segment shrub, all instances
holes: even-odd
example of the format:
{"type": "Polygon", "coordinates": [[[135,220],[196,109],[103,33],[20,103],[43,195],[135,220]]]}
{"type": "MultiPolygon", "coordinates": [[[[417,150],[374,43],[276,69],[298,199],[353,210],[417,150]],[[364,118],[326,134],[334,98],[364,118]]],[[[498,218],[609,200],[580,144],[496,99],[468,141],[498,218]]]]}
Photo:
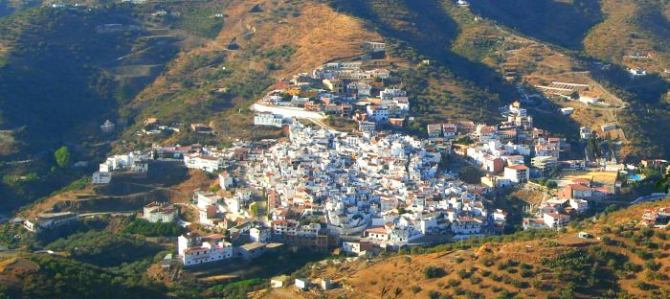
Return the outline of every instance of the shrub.
{"type": "Polygon", "coordinates": [[[472,276],[471,278],[470,276],[470,282],[474,285],[479,284],[482,280],[481,278],[476,276],[472,276]]]}
{"type": "Polygon", "coordinates": [[[654,271],[658,271],[661,267],[661,264],[659,263],[655,263],[651,260],[645,262],[645,267],[650,270],[654,271]]]}
{"type": "Polygon", "coordinates": [[[638,288],[642,290],[651,290],[659,288],[655,285],[647,283],[643,281],[637,281],[634,285],[638,288]]]}
{"type": "Polygon", "coordinates": [[[522,289],[524,289],[530,287],[530,285],[529,283],[525,281],[522,281],[514,279],[512,281],[512,285],[517,288],[522,289]]]}
{"type": "Polygon", "coordinates": [[[454,279],[449,279],[447,283],[448,283],[448,285],[452,287],[456,287],[460,285],[462,283],[458,280],[454,279]]]}
{"type": "Polygon", "coordinates": [[[623,269],[630,272],[638,272],[642,271],[642,266],[639,265],[631,262],[627,262],[623,264],[623,269]]]}
{"type": "Polygon", "coordinates": [[[440,292],[433,290],[432,289],[429,293],[429,298],[432,299],[440,299],[442,295],[440,292]]]}
{"type": "Polygon", "coordinates": [[[424,269],[424,276],[428,279],[444,277],[447,273],[446,272],[443,268],[432,266],[430,266],[424,269]]]}
{"type": "Polygon", "coordinates": [[[493,266],[495,263],[494,259],[491,257],[487,257],[483,259],[483,264],[487,267],[493,266]]]}
{"type": "Polygon", "coordinates": [[[506,269],[507,272],[511,274],[517,273],[518,271],[517,269],[513,268],[510,268],[506,269]]]}
{"type": "Polygon", "coordinates": [[[520,277],[528,278],[533,276],[535,272],[527,270],[522,270],[520,275],[522,276],[520,277]]]}
{"type": "Polygon", "coordinates": [[[508,264],[504,262],[500,262],[497,266],[497,269],[501,271],[506,269],[508,268],[508,264]]]}
{"type": "Polygon", "coordinates": [[[411,289],[411,290],[413,294],[417,294],[417,293],[421,292],[422,288],[420,286],[414,285],[416,286],[412,286],[411,289]]]}
{"type": "Polygon", "coordinates": [[[502,290],[502,292],[495,298],[500,299],[509,299],[514,298],[514,294],[506,290],[502,290]]]}
{"type": "Polygon", "coordinates": [[[459,269],[457,273],[460,278],[463,279],[469,278],[471,275],[471,273],[463,269],[459,269]]]}

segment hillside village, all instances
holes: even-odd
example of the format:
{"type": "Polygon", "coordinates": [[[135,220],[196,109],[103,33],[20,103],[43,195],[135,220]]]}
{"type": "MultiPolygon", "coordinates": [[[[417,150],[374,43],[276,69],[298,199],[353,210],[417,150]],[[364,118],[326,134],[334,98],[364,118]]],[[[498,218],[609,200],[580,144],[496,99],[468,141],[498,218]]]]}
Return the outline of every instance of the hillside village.
{"type": "MultiPolygon", "coordinates": [[[[520,79],[516,65],[501,63],[506,79],[517,92],[518,99],[505,100],[489,120],[472,121],[470,116],[424,117],[418,111],[419,97],[408,84],[408,72],[430,67],[436,61],[423,57],[417,62],[399,61],[389,53],[398,40],[373,39],[356,45],[362,55],[334,59],[311,70],[301,68],[294,74],[279,77],[253,99],[218,110],[231,127],[199,112],[223,108],[205,101],[186,118],[164,117],[162,108],[147,109],[130,128],[121,119],[105,118],[92,129],[110,139],[99,144],[112,149],[104,159],[69,163],[86,177],[1,220],[3,233],[0,245],[0,281],[10,281],[4,273],[14,266],[3,258],[18,253],[48,258],[73,257],[86,261],[95,260],[96,249],[63,245],[94,231],[110,233],[108,247],[145,242],[154,255],[117,264],[110,272],[145,267],[144,279],[167,286],[177,295],[180,287],[205,286],[210,290],[249,283],[242,297],[264,298],[375,297],[395,294],[395,298],[466,296],[478,298],[525,294],[558,296],[563,279],[570,290],[586,293],[596,284],[590,280],[583,285],[553,260],[572,259],[570,252],[588,253],[593,266],[584,273],[608,272],[597,287],[610,286],[611,292],[593,288],[594,294],[614,296],[615,292],[649,290],[655,299],[667,295],[666,232],[670,222],[667,190],[658,189],[656,181],[670,171],[670,162],[665,158],[622,159],[631,140],[615,115],[631,105],[579,71],[520,79]],[[571,123],[580,118],[568,131],[553,131],[555,119],[571,123]],[[232,139],[226,131],[239,126],[250,133],[232,139]],[[111,141],[114,134],[123,134],[124,141],[111,141]],[[625,214],[630,221],[623,223],[616,216],[625,214]],[[624,282],[616,291],[612,281],[624,282]],[[641,247],[655,251],[644,255],[641,247]]],[[[626,55],[624,73],[632,80],[647,79],[654,68],[647,63],[654,55],[636,52],[626,55]]],[[[97,34],[140,31],[137,25],[106,24],[95,27],[97,34]]],[[[207,97],[230,97],[234,85],[208,86],[207,97]]],[[[244,38],[234,38],[224,47],[227,54],[237,55],[244,38]]],[[[180,13],[158,9],[151,17],[180,19],[180,13]]],[[[50,3],[53,10],[80,9],[80,4],[50,3]]],[[[257,28],[238,22],[249,40],[257,28]]],[[[458,9],[470,12],[471,2],[453,1],[458,9]]],[[[263,4],[244,9],[250,14],[263,14],[263,4]]],[[[206,20],[227,20],[228,15],[218,11],[206,20]]],[[[207,67],[228,74],[227,67],[213,63],[207,67]]],[[[266,52],[296,51],[288,45],[266,52]]],[[[279,62],[270,59],[265,66],[280,69],[279,62]]],[[[122,1],[129,5],[147,5],[147,1],[122,1]]],[[[597,64],[599,71],[608,71],[612,64],[597,64]]],[[[171,85],[169,95],[185,86],[171,85]]]]}
{"type": "MultiPolygon", "coordinates": [[[[500,108],[501,120],[498,124],[482,124],[461,120],[445,123],[427,124],[424,137],[417,138],[402,131],[411,117],[409,99],[413,96],[394,83],[393,71],[375,68],[373,63],[364,69],[362,62],[334,62],[293,77],[284,88],[271,90],[253,106],[255,126],[280,128],[285,137],[277,140],[238,141],[225,148],[198,145],[158,145],[107,158],[92,176],[91,182],[99,187],[114,184],[117,177],[140,181],[148,177],[153,164],[166,163],[205,173],[216,178],[217,183],[207,190],[194,189],[186,203],[151,202],[138,214],[149,223],[177,223],[187,229],[176,241],[176,252],[169,254],[163,262],[168,270],[218,264],[229,259],[252,260],[267,253],[295,246],[323,252],[336,251],[353,256],[372,256],[384,252],[498,234],[516,227],[526,230],[548,229],[559,230],[627,190],[624,186],[644,179],[643,169],[665,169],[670,165],[664,160],[645,160],[641,165],[624,165],[616,161],[616,155],[604,156],[588,155],[588,145],[583,159],[564,159],[579,155],[567,140],[534,126],[534,118],[519,100],[500,108]],[[509,223],[510,211],[493,204],[491,200],[519,189],[529,189],[543,194],[541,202],[527,203],[521,223],[509,223]],[[334,129],[325,122],[334,118],[351,119],[356,125],[347,132],[334,129]],[[463,167],[479,171],[476,181],[463,182],[463,167]],[[607,181],[585,178],[590,174],[615,178],[607,181]]],[[[24,221],[24,227],[33,233],[76,222],[79,216],[71,212],[49,212],[24,221]]],[[[596,133],[581,127],[579,134],[583,143],[596,143],[596,133]]],[[[194,134],[215,134],[212,128],[203,124],[191,124],[190,131],[194,134]]],[[[651,224],[666,215],[649,211],[643,216],[651,224]]],[[[384,43],[372,42],[365,45],[378,55],[384,48],[384,43]]],[[[151,117],[145,127],[155,127],[157,120],[151,117]]],[[[666,195],[659,193],[641,200],[652,200],[666,195]]]]}

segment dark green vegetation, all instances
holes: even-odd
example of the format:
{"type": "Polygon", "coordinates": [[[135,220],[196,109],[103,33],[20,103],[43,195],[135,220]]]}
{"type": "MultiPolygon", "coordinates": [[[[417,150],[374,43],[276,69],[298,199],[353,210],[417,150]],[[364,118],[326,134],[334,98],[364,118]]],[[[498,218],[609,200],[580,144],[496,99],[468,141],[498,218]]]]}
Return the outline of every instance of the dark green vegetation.
{"type": "Polygon", "coordinates": [[[119,129],[123,125],[116,111],[157,75],[161,68],[176,52],[174,37],[155,37],[143,27],[139,20],[135,19],[131,7],[108,6],[93,9],[79,8],[56,9],[44,7],[22,10],[0,20],[0,54],[0,127],[3,131],[0,140],[0,161],[15,160],[1,165],[3,176],[0,193],[3,198],[0,207],[10,210],[50,193],[90,172],[86,169],[71,169],[72,162],[98,159],[110,148],[103,142],[114,135],[103,135],[99,127],[106,119],[113,120],[119,129]],[[67,145],[67,151],[63,151],[63,145],[67,145]]]}
{"type": "MultiPolygon", "coordinates": [[[[33,9],[13,15],[0,21],[1,42],[10,47],[0,71],[0,110],[2,114],[1,124],[4,129],[16,130],[17,140],[26,144],[20,148],[27,154],[55,148],[58,144],[81,141],[83,136],[100,136],[98,126],[107,118],[117,120],[114,111],[128,100],[127,96],[138,92],[118,81],[111,69],[125,65],[124,57],[133,53],[133,47],[140,44],[149,35],[132,16],[130,8],[111,7],[104,9],[55,9],[45,8],[33,9]]],[[[147,49],[149,53],[142,54],[157,60],[168,60],[175,52],[168,44],[158,48],[147,49]]]]}
{"type": "Polygon", "coordinates": [[[472,1],[471,6],[474,12],[483,16],[497,21],[528,36],[554,43],[561,46],[572,48],[581,48],[581,41],[590,29],[602,20],[602,13],[598,1],[588,0],[561,1],[549,0],[537,0],[533,1],[513,0],[502,1],[486,0],[484,1],[472,1]]]}
{"type": "Polygon", "coordinates": [[[67,252],[73,258],[88,263],[104,267],[114,266],[148,257],[152,257],[159,251],[158,247],[139,238],[135,238],[128,236],[118,235],[106,232],[102,232],[88,231],[90,232],[74,234],[66,238],[57,240],[46,246],[47,249],[60,252],[67,252]]]}
{"type": "Polygon", "coordinates": [[[641,158],[661,155],[667,157],[670,153],[670,138],[661,138],[670,128],[670,85],[668,81],[656,75],[652,75],[641,78],[631,78],[624,68],[614,67],[607,71],[594,70],[594,77],[622,98],[628,100],[629,105],[619,116],[622,126],[627,134],[633,141],[638,151],[636,155],[641,158]]]}
{"type": "Polygon", "coordinates": [[[183,233],[183,228],[175,223],[152,223],[142,219],[132,219],[123,230],[124,233],[133,234],[137,234],[145,236],[153,237],[158,236],[177,236],[183,233]]]}
{"type": "Polygon", "coordinates": [[[20,246],[30,252],[34,252],[46,249],[56,251],[54,255],[43,253],[20,253],[15,256],[3,255],[0,259],[0,281],[4,282],[0,289],[0,296],[5,295],[10,297],[51,298],[55,296],[62,298],[87,298],[91,297],[112,298],[119,296],[130,298],[163,298],[167,292],[165,286],[150,279],[144,274],[151,265],[161,260],[166,253],[162,246],[137,237],[112,233],[113,227],[126,226],[120,218],[101,217],[86,219],[70,226],[43,232],[39,234],[26,233],[22,227],[4,223],[0,230],[0,247],[7,245],[11,247],[20,246]],[[15,234],[21,238],[14,238],[15,234]]]}
{"type": "Polygon", "coordinates": [[[44,255],[28,255],[22,263],[24,264],[33,263],[38,269],[17,275],[20,280],[18,285],[11,284],[0,286],[0,296],[12,298],[20,297],[25,298],[51,298],[55,297],[64,298],[164,298],[163,292],[164,288],[148,280],[141,277],[138,273],[114,271],[101,268],[69,259],[44,255]]]}
{"type": "Polygon", "coordinates": [[[29,234],[19,225],[3,224],[0,228],[0,248],[20,246],[28,251],[53,250],[55,255],[41,254],[20,254],[16,257],[21,260],[19,264],[20,273],[9,270],[3,271],[3,263],[12,263],[12,259],[6,261],[5,255],[0,256],[0,281],[12,282],[0,288],[0,295],[24,296],[40,298],[55,294],[63,298],[88,297],[95,290],[99,290],[98,296],[109,299],[108,290],[119,288],[119,295],[131,298],[144,298],[163,297],[169,293],[188,298],[218,297],[233,298],[246,298],[246,292],[266,287],[267,279],[280,274],[300,273],[311,269],[311,263],[327,257],[325,253],[293,248],[281,248],[268,253],[250,262],[237,259],[232,263],[194,269],[194,272],[215,275],[224,273],[239,276],[241,280],[232,283],[216,284],[203,283],[190,275],[175,284],[166,284],[152,279],[148,273],[150,267],[160,261],[168,253],[174,253],[174,239],[160,237],[148,238],[144,236],[172,236],[181,229],[170,224],[151,224],[143,220],[104,216],[98,219],[90,219],[63,230],[53,231],[39,235],[29,234]],[[24,264],[24,258],[40,266],[33,268],[31,263],[24,264]],[[33,286],[43,280],[44,287],[33,286]],[[13,283],[17,277],[21,283],[13,283]]]}
{"type": "Polygon", "coordinates": [[[207,290],[207,296],[213,296],[227,298],[247,298],[247,293],[259,289],[266,287],[267,281],[263,279],[252,279],[244,280],[223,285],[216,286],[211,288],[207,290]]]}
{"type": "Polygon", "coordinates": [[[0,0],[0,18],[7,16],[22,10],[37,6],[41,4],[39,0],[14,1],[12,0],[0,0]]]}
{"type": "Polygon", "coordinates": [[[444,269],[439,267],[430,266],[424,269],[424,276],[428,279],[444,277],[447,273],[444,269]]]}

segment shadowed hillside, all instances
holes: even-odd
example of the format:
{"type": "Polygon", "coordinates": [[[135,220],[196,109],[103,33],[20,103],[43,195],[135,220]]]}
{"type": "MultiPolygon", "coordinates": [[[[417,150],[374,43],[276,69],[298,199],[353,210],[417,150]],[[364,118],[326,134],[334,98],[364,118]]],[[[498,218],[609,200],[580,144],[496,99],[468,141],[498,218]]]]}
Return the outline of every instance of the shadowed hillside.
{"type": "Polygon", "coordinates": [[[581,48],[581,40],[593,26],[601,21],[602,17],[598,1],[594,0],[536,0],[532,1],[516,0],[497,1],[493,0],[485,0],[483,1],[470,1],[474,12],[488,18],[493,19],[528,36],[569,48],[581,48]]]}
{"type": "MultiPolygon", "coordinates": [[[[124,61],[119,59],[137,50],[134,45],[144,42],[146,49],[144,55],[153,59],[147,63],[159,65],[169,59],[176,50],[164,41],[160,48],[152,48],[152,44],[159,41],[143,41],[148,35],[137,21],[132,18],[130,9],[120,7],[101,10],[39,8],[17,14],[3,20],[0,27],[3,33],[3,44],[7,46],[0,72],[0,106],[2,129],[15,131],[23,154],[50,150],[64,143],[78,142],[82,139],[99,135],[99,125],[106,119],[116,120],[115,110],[142,87],[143,83],[132,85],[132,80],[126,85],[118,81],[113,68],[124,65],[124,61]]],[[[145,84],[156,72],[147,73],[144,79],[145,84]]]]}

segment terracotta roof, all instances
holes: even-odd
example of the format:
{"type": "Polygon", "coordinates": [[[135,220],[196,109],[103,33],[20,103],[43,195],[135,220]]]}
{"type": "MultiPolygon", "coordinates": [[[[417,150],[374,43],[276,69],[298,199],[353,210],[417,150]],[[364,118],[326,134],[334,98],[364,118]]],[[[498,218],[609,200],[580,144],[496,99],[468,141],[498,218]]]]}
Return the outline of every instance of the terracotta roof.
{"type": "Polygon", "coordinates": [[[508,166],[508,168],[516,170],[527,170],[528,168],[527,166],[523,165],[511,165],[513,166],[508,166]]]}
{"type": "Polygon", "coordinates": [[[367,231],[365,232],[372,233],[383,234],[387,234],[385,227],[373,227],[365,230],[367,231]]]}

